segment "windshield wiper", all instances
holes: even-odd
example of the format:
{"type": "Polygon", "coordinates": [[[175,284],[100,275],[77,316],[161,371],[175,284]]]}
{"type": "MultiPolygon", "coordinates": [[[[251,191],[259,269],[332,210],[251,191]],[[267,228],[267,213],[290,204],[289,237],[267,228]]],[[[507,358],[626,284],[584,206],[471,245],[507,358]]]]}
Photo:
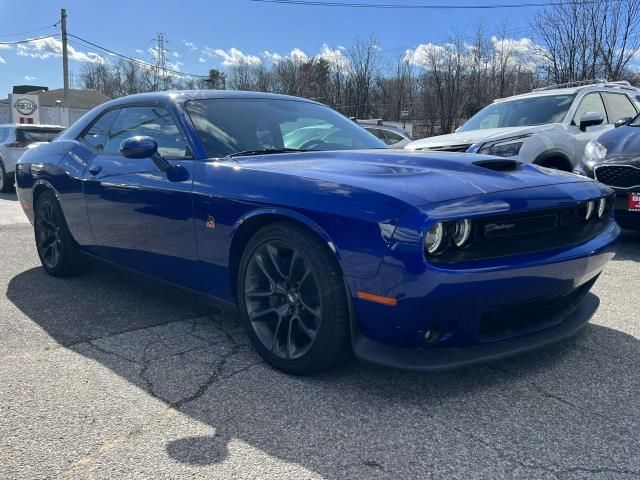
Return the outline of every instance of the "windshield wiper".
{"type": "Polygon", "coordinates": [[[313,150],[302,149],[288,148],[267,148],[263,149],[248,150],[231,153],[224,158],[231,158],[241,156],[259,155],[270,154],[284,153],[293,152],[308,152],[313,150]]]}

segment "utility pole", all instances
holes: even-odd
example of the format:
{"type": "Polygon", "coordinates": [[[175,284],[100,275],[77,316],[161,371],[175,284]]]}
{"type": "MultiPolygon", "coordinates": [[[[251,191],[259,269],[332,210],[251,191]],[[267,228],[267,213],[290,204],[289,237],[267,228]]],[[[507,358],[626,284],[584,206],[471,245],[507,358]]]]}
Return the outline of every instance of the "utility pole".
{"type": "Polygon", "coordinates": [[[63,69],[64,85],[63,102],[63,107],[69,107],[69,83],[68,60],[67,37],[67,16],[66,9],[62,8],[61,11],[61,22],[60,20],[61,28],[62,47],[63,69]]]}

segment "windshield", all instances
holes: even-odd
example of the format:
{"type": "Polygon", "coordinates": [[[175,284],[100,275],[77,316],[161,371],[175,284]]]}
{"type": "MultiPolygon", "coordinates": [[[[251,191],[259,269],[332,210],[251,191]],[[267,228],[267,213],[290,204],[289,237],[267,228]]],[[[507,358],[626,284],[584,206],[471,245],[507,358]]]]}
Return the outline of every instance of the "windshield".
{"type": "Polygon", "coordinates": [[[281,149],[285,148],[301,150],[342,150],[387,148],[385,144],[350,120],[331,109],[322,105],[300,101],[261,98],[259,99],[222,99],[194,100],[187,102],[186,108],[203,143],[210,158],[220,158],[240,152],[281,149]]]}
{"type": "Polygon", "coordinates": [[[575,95],[547,95],[506,101],[492,104],[486,107],[468,120],[458,131],[463,131],[496,128],[540,125],[563,122],[573,102],[575,95]]]}

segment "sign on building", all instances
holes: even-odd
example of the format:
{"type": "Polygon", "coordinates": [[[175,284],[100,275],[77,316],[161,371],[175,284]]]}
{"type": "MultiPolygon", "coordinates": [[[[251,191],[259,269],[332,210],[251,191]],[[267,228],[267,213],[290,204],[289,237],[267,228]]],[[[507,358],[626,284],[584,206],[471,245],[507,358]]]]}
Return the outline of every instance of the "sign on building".
{"type": "Polygon", "coordinates": [[[10,122],[20,124],[36,124],[40,123],[39,110],[39,98],[37,95],[19,94],[9,94],[8,98],[10,109],[10,122]]]}

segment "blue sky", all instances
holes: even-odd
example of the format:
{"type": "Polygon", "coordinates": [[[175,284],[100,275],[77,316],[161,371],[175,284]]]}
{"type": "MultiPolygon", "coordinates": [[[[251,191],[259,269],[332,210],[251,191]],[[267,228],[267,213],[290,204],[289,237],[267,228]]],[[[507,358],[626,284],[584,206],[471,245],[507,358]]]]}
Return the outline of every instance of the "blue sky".
{"type": "MultiPolygon", "coordinates": [[[[438,43],[448,34],[470,36],[478,22],[483,22],[488,32],[497,32],[505,24],[510,37],[517,39],[530,36],[529,21],[536,14],[537,8],[482,10],[399,10],[335,8],[255,3],[248,0],[190,0],[172,1],[68,0],[62,3],[52,0],[44,1],[0,0],[0,42],[59,32],[52,27],[29,35],[13,35],[53,24],[58,20],[61,6],[67,8],[69,32],[116,51],[147,61],[152,61],[151,48],[159,31],[167,37],[171,65],[182,71],[204,75],[210,67],[222,68],[244,54],[265,59],[265,52],[285,56],[298,49],[311,56],[320,52],[325,44],[331,50],[350,45],[358,38],[365,39],[373,35],[379,43],[386,58],[395,58],[408,48],[416,48],[419,44],[438,43]]],[[[62,86],[61,60],[57,53],[59,46],[54,39],[19,48],[0,45],[0,97],[10,90],[12,85],[25,83],[45,85],[55,89],[62,86]]],[[[493,0],[362,0],[368,3],[446,4],[483,5],[493,0]]],[[[74,51],[70,65],[71,72],[79,72],[83,62],[97,59],[90,49],[72,42],[74,51]]],[[[105,53],[93,50],[108,60],[105,53]]]]}

